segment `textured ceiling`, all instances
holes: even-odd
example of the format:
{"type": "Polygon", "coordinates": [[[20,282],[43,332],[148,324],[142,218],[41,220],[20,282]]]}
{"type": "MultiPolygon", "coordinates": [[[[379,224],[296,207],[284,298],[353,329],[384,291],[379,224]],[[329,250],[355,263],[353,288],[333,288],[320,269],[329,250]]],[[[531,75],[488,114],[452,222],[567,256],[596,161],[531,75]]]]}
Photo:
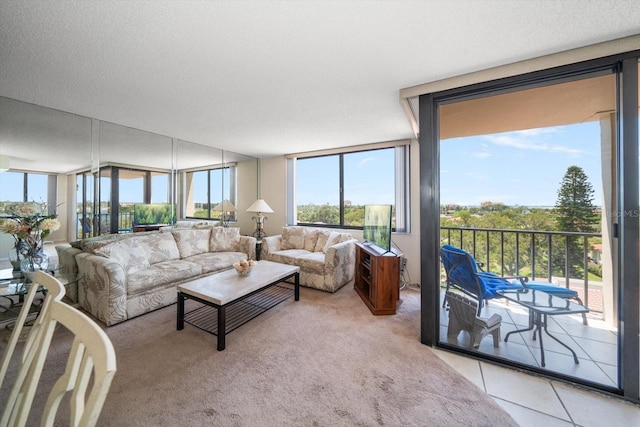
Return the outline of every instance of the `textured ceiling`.
{"type": "Polygon", "coordinates": [[[220,148],[261,157],[293,152],[330,148],[413,137],[411,127],[398,101],[401,88],[556,52],[640,33],[640,15],[635,1],[401,1],[212,2],[117,2],[15,1],[0,1],[0,95],[7,97],[220,148]]]}

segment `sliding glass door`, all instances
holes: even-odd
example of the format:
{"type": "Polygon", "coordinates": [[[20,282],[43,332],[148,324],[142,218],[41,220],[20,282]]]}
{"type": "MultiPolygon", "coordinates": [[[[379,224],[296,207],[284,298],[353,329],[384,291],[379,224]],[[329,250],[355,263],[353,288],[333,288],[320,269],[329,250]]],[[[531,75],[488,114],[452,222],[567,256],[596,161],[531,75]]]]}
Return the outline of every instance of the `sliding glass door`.
{"type": "Polygon", "coordinates": [[[423,293],[422,342],[428,344],[582,384],[638,400],[640,354],[638,350],[638,119],[637,58],[631,66],[621,58],[565,67],[420,97],[420,114],[423,293]],[[501,339],[492,339],[499,327],[501,339]],[[472,310],[455,303],[461,300],[472,310]]]}

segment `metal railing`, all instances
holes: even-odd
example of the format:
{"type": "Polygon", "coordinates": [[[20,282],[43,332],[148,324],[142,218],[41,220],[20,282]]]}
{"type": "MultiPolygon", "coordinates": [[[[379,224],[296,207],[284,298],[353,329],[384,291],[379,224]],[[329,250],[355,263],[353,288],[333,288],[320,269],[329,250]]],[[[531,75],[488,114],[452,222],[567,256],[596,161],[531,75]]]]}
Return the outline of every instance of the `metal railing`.
{"type": "Polygon", "coordinates": [[[492,229],[442,226],[441,231],[441,244],[449,244],[463,249],[471,253],[478,262],[483,264],[485,269],[504,276],[525,275],[532,279],[543,278],[550,282],[554,275],[564,278],[564,286],[569,288],[572,280],[582,280],[583,303],[589,307],[589,266],[591,261],[590,254],[592,250],[590,239],[602,238],[600,233],[566,232],[527,230],[492,229]]]}
{"type": "MultiPolygon", "coordinates": [[[[89,224],[91,224],[87,229],[87,236],[89,237],[94,236],[95,231],[93,226],[95,220],[99,220],[101,233],[109,233],[110,227],[110,214],[106,213],[101,213],[97,218],[89,217],[89,224]]],[[[118,229],[122,232],[127,232],[132,230],[133,226],[134,212],[126,212],[124,213],[119,213],[118,218],[118,229]]],[[[77,234],[78,238],[82,238],[82,231],[81,224],[78,225],[77,234]]]]}

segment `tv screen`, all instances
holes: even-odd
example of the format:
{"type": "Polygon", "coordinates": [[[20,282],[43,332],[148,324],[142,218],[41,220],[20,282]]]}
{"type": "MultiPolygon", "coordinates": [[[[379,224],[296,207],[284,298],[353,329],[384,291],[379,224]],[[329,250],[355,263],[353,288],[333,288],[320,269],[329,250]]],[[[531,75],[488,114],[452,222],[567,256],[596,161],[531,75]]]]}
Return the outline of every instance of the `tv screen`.
{"type": "Polygon", "coordinates": [[[134,204],[134,216],[133,225],[168,224],[175,224],[175,210],[171,204],[134,204]]]}
{"type": "Polygon", "coordinates": [[[392,213],[392,205],[365,205],[363,235],[365,243],[373,244],[387,252],[391,250],[392,213]]]}

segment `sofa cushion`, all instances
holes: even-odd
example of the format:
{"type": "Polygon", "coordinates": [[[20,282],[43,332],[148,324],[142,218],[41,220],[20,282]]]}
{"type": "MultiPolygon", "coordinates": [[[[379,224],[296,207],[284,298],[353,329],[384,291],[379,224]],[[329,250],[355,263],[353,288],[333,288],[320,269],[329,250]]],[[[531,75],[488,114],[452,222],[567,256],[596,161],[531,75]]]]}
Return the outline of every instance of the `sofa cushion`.
{"type": "Polygon", "coordinates": [[[201,265],[203,274],[221,271],[232,267],[234,262],[247,259],[247,254],[243,252],[236,252],[228,251],[226,252],[210,252],[197,255],[190,257],[185,260],[196,264],[201,265]]]}
{"type": "Polygon", "coordinates": [[[325,274],[325,254],[322,252],[312,252],[307,254],[301,255],[298,259],[296,264],[303,270],[307,272],[312,272],[320,274],[325,274]]]}
{"type": "MultiPolygon", "coordinates": [[[[147,231],[149,232],[133,233],[109,234],[97,236],[89,238],[84,239],[79,242],[79,248],[84,251],[91,253],[95,253],[95,250],[111,242],[118,241],[126,240],[132,238],[138,238],[144,235],[157,234],[159,231],[147,231]]],[[[78,245],[75,241],[73,245],[78,245]]]]}
{"type": "Polygon", "coordinates": [[[174,230],[170,232],[174,237],[180,254],[180,258],[184,259],[185,258],[207,252],[209,252],[209,241],[211,230],[209,229],[182,229],[180,230],[174,230]]]}
{"type": "Polygon", "coordinates": [[[331,232],[324,247],[322,251],[324,253],[326,253],[329,248],[334,245],[341,242],[342,234],[344,234],[345,233],[331,232]]]}
{"type": "Polygon", "coordinates": [[[289,226],[283,228],[282,235],[282,242],[281,246],[283,250],[292,249],[304,249],[304,239],[305,227],[297,226],[289,226]]]}
{"type": "Polygon", "coordinates": [[[319,235],[318,233],[316,244],[314,248],[314,252],[323,252],[326,244],[328,240],[331,233],[330,231],[326,230],[319,230],[319,235]]]}
{"type": "Polygon", "coordinates": [[[150,265],[147,255],[138,242],[134,239],[124,239],[124,240],[107,243],[96,249],[95,249],[94,253],[98,255],[116,260],[124,269],[126,274],[129,275],[148,268],[150,265]]]}
{"type": "Polygon", "coordinates": [[[138,271],[132,274],[128,275],[126,284],[127,288],[127,296],[133,295],[157,288],[162,285],[194,277],[202,273],[202,269],[200,265],[190,262],[182,260],[172,260],[155,264],[150,266],[146,269],[138,271]]]}
{"type": "Polygon", "coordinates": [[[180,258],[180,253],[174,237],[169,233],[156,233],[148,235],[140,236],[135,238],[147,255],[150,264],[155,264],[161,262],[178,259],[180,258]]]}
{"type": "Polygon", "coordinates": [[[189,220],[178,220],[175,224],[175,228],[194,228],[199,229],[210,228],[217,225],[218,223],[217,221],[203,220],[199,221],[189,220]]]}
{"type": "Polygon", "coordinates": [[[283,250],[274,252],[270,254],[269,259],[270,261],[277,262],[290,265],[297,265],[297,259],[302,256],[310,253],[303,249],[290,249],[288,250],[283,250]]]}
{"type": "Polygon", "coordinates": [[[311,252],[314,252],[318,237],[321,231],[321,230],[313,228],[309,228],[305,230],[304,238],[304,242],[303,249],[307,250],[311,252]]]}
{"type": "Polygon", "coordinates": [[[209,246],[209,250],[212,252],[217,252],[236,251],[238,248],[240,240],[240,229],[236,227],[212,227],[211,232],[209,246]]]}

